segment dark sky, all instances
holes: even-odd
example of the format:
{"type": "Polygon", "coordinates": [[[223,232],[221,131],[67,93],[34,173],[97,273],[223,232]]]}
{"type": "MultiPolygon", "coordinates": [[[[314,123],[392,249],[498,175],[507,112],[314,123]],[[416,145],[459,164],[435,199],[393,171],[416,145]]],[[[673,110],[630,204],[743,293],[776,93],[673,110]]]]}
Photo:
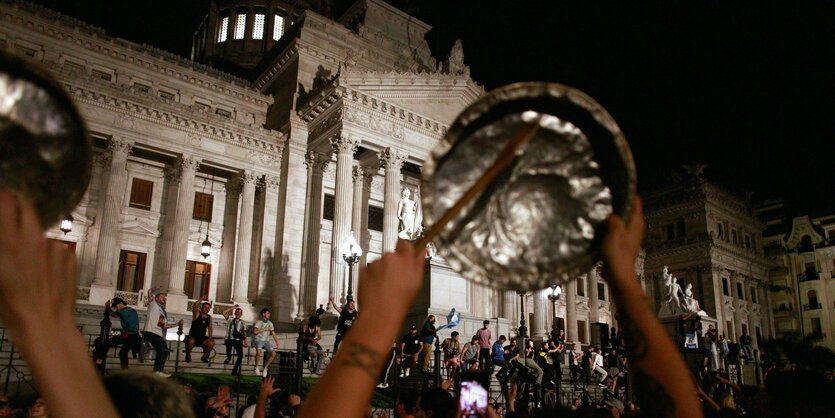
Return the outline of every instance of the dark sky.
{"type": "MultiPolygon", "coordinates": [[[[443,0],[411,1],[413,11],[434,28],[428,38],[437,57],[445,55],[456,37],[463,40],[466,61],[475,80],[489,89],[513,82],[539,80],[562,82],[587,92],[610,111],[623,130],[632,147],[639,169],[639,189],[647,190],[670,181],[671,170],[696,161],[708,164],[705,177],[738,192],[753,191],[754,201],[783,197],[791,214],[835,212],[835,48],[835,2],[737,2],[715,1],[685,2],[655,1],[651,2],[443,0]]],[[[206,0],[146,1],[39,0],[43,4],[106,29],[107,33],[139,43],[147,43],[188,57],[192,35],[205,9],[206,0]]]]}

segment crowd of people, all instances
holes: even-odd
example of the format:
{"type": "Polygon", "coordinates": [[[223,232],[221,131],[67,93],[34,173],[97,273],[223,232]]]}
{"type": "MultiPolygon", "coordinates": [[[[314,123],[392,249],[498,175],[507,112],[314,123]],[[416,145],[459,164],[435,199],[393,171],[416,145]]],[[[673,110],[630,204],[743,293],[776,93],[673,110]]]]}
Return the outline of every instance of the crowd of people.
{"type": "MultiPolygon", "coordinates": [[[[596,405],[585,399],[574,399],[570,408],[551,409],[536,402],[523,402],[512,407],[498,401],[489,405],[483,416],[602,416],[694,417],[711,416],[832,416],[832,382],[807,373],[768,371],[764,387],[734,386],[719,367],[693,378],[674,343],[648,306],[634,274],[634,262],[640,247],[644,223],[638,199],[628,223],[612,215],[602,242],[604,271],[620,316],[626,357],[619,350],[603,352],[600,347],[588,347],[587,352],[566,345],[563,335],[557,335],[537,349],[530,339],[521,347],[503,335],[493,342],[488,323],[462,345],[457,334],[444,343],[445,367],[453,373],[464,373],[464,369],[501,370],[516,362],[533,371],[530,381],[533,387],[560,378],[559,360],[566,351],[573,382],[579,384],[584,377],[608,386],[628,363],[641,409],[613,398],[596,405]]],[[[29,365],[39,393],[31,407],[20,409],[24,416],[93,417],[153,417],[228,416],[231,401],[228,388],[220,387],[211,394],[193,394],[164,375],[166,327],[182,326],[182,321],[170,321],[164,306],[166,293],[155,291],[141,332],[136,312],[117,297],[106,308],[122,320],[120,363],[135,348],[139,336],[157,351],[153,374],[128,371],[112,374],[102,381],[94,366],[102,352],[94,353],[94,362],[74,322],[74,297],[78,279],[75,255],[61,245],[45,240],[31,202],[9,191],[0,190],[0,317],[29,365]],[[62,350],[50,350],[42,341],[62,340],[62,350]],[[38,316],[31,315],[31,300],[41,301],[38,316]]],[[[369,264],[358,293],[362,300],[371,300],[361,317],[351,303],[340,308],[339,347],[327,370],[304,399],[276,388],[271,377],[264,378],[260,393],[249,408],[241,410],[243,416],[368,417],[370,401],[382,371],[390,368],[396,356],[404,367],[426,371],[437,332],[434,317],[429,317],[419,331],[415,326],[401,339],[399,356],[392,344],[422,285],[425,254],[402,240],[396,250],[369,264]]],[[[459,406],[450,382],[412,395],[402,391],[395,409],[397,417],[455,417],[459,406]]],[[[252,329],[253,346],[263,353],[265,368],[276,357],[270,340],[277,341],[269,310],[264,308],[252,329]]],[[[205,319],[212,306],[196,302],[186,350],[203,347],[203,361],[209,348],[210,322],[205,319]]],[[[229,324],[226,332],[227,360],[247,343],[247,330],[238,308],[223,313],[229,324]]],[[[311,359],[321,358],[318,315],[309,319],[300,331],[311,359]]],[[[7,398],[0,398],[0,412],[8,416],[14,408],[7,398]]],[[[313,366],[319,373],[321,365],[317,360],[313,366]]]]}

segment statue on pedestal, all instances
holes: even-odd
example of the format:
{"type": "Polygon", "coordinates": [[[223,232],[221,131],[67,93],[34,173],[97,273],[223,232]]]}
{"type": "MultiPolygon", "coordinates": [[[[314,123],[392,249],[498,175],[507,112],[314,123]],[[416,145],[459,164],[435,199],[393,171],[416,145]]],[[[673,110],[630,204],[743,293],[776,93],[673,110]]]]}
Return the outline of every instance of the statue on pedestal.
{"type": "Polygon", "coordinates": [[[700,316],[707,316],[706,312],[700,309],[699,303],[694,296],[692,289],[692,283],[687,283],[685,291],[682,291],[681,287],[678,283],[678,279],[671,274],[667,266],[663,266],[663,278],[667,293],[666,299],[658,314],[662,316],[671,316],[683,313],[694,313],[700,316]]]}
{"type": "Polygon", "coordinates": [[[696,313],[700,316],[707,316],[706,312],[700,309],[699,302],[695,298],[692,289],[692,283],[688,283],[684,293],[685,297],[684,302],[684,306],[685,310],[691,312],[696,313]]]}
{"type": "Polygon", "coordinates": [[[398,235],[399,239],[412,240],[416,234],[415,224],[416,202],[410,199],[411,192],[408,188],[404,188],[401,195],[402,197],[398,204],[397,215],[399,220],[398,235]]]}

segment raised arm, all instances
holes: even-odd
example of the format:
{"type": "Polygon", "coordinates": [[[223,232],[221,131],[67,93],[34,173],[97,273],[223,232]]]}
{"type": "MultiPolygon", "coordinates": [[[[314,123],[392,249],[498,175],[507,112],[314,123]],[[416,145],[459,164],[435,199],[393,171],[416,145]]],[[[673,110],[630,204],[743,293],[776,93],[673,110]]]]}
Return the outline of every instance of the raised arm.
{"type": "Polygon", "coordinates": [[[376,301],[364,307],[364,314],[357,319],[325,374],[311,391],[300,412],[300,418],[322,418],[363,417],[367,412],[371,397],[390,348],[390,343],[395,337],[422,285],[425,260],[425,251],[415,252],[410,243],[399,241],[395,252],[386,254],[380,260],[369,265],[359,288],[359,299],[376,301]],[[348,386],[353,390],[345,390],[348,386]],[[339,409],[332,406],[339,405],[339,409]]]}
{"type": "Polygon", "coordinates": [[[193,315],[193,321],[197,319],[199,315],[200,309],[200,299],[198,298],[194,303],[192,306],[191,310],[193,315]]]}
{"type": "Polygon", "coordinates": [[[234,310],[238,308],[239,306],[240,305],[236,304],[235,305],[224,310],[222,312],[223,317],[228,321],[234,310]]]}
{"type": "Polygon", "coordinates": [[[78,272],[75,254],[59,243],[45,240],[33,205],[27,199],[19,197],[8,190],[0,190],[0,319],[5,324],[31,371],[38,389],[55,417],[77,417],[110,418],[118,415],[100,380],[89,355],[85,342],[75,326],[75,298],[78,282],[78,272]],[[61,341],[61,348],[57,350],[44,350],[44,341],[61,341]],[[40,301],[37,315],[32,315],[31,302],[40,301]]]}
{"type": "Polygon", "coordinates": [[[329,305],[333,307],[338,313],[340,313],[342,312],[342,308],[338,306],[335,302],[333,297],[330,297],[329,300],[329,305]]]}
{"type": "Polygon", "coordinates": [[[672,340],[651,309],[635,275],[635,261],[640,250],[644,229],[644,221],[641,200],[636,197],[633,201],[632,215],[627,223],[615,215],[609,216],[607,234],[602,243],[602,250],[604,262],[604,274],[610,286],[624,332],[627,355],[642,408],[646,410],[648,416],[659,417],[698,418],[703,417],[692,376],[672,340]]]}

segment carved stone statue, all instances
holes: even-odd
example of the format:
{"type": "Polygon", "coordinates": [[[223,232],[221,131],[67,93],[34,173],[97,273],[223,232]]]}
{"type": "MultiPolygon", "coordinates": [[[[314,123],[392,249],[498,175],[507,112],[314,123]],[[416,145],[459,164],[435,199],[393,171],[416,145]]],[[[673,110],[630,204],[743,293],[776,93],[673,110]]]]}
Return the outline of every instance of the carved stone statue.
{"type": "Polygon", "coordinates": [[[692,283],[688,283],[685,290],[684,295],[685,295],[684,302],[684,309],[690,312],[696,313],[701,316],[707,316],[706,312],[700,309],[699,303],[695,298],[692,289],[692,283]]]}
{"type": "Polygon", "coordinates": [[[677,282],[677,280],[669,271],[668,266],[664,266],[662,275],[663,275],[664,284],[666,288],[666,298],[662,307],[660,314],[674,315],[684,311],[679,295],[683,295],[681,287],[677,282]]]}
{"type": "Polygon", "coordinates": [[[397,214],[400,221],[398,231],[398,237],[402,239],[410,240],[414,238],[416,230],[415,227],[416,202],[410,199],[411,191],[406,187],[402,192],[402,197],[398,204],[397,214]]]}
{"type": "Polygon", "coordinates": [[[464,55],[462,42],[459,38],[454,44],[447,59],[442,64],[442,70],[448,74],[469,76],[470,71],[468,66],[464,65],[464,55]]]}

